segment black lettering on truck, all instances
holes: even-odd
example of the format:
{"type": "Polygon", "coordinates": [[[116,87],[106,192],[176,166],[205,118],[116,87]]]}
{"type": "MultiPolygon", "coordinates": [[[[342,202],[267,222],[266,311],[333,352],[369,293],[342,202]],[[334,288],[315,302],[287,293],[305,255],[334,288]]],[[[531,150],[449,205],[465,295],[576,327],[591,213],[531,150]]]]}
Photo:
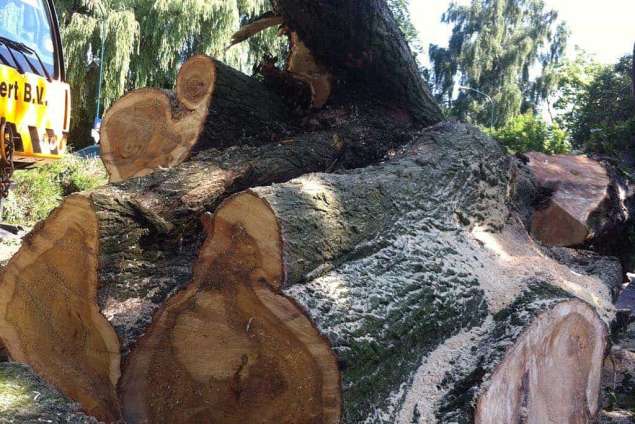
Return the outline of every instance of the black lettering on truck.
{"type": "Polygon", "coordinates": [[[37,102],[39,105],[43,105],[44,103],[44,87],[36,86],[36,92],[37,102]]]}
{"type": "Polygon", "coordinates": [[[30,84],[29,83],[25,83],[24,88],[24,102],[30,103],[32,100],[32,96],[31,91],[32,93],[32,88],[30,84]]]}

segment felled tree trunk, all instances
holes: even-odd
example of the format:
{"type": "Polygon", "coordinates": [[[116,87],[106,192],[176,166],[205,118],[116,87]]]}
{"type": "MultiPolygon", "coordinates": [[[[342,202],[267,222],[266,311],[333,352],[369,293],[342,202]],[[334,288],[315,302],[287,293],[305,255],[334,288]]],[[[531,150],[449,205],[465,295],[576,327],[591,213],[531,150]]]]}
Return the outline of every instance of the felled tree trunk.
{"type": "MultiPolygon", "coordinates": [[[[264,422],[325,423],[374,421],[392,423],[403,413],[404,395],[423,360],[461,332],[483,326],[483,338],[497,343],[484,343],[480,370],[510,369],[475,381],[485,390],[477,400],[484,415],[478,422],[500,422],[496,408],[516,414],[528,413],[558,421],[572,414],[582,422],[596,413],[592,394],[599,393],[595,380],[605,343],[605,325],[592,307],[574,298],[573,293],[606,308],[608,293],[572,274],[563,286],[569,293],[545,285],[555,279],[546,275],[516,292],[511,278],[493,284],[489,279],[504,274],[470,235],[470,228],[482,227],[499,232],[507,219],[505,158],[492,142],[466,127],[449,125],[427,131],[426,136],[396,154],[396,159],[383,165],[339,174],[317,174],[272,187],[254,189],[227,199],[203,233],[209,235],[191,272],[195,248],[182,249],[159,208],[152,212],[122,196],[90,195],[91,209],[100,223],[99,309],[115,329],[126,359],[121,379],[104,393],[117,393],[110,404],[102,400],[100,418],[110,420],[122,416],[129,422],[264,422]],[[551,358],[549,375],[562,382],[558,408],[544,406],[551,380],[543,378],[545,357],[551,358]],[[495,392],[501,379],[525,395],[520,401],[495,392]],[[147,258],[133,252],[138,245],[154,253],[147,258]],[[509,298],[502,306],[493,300],[503,293],[509,298]]],[[[75,306],[56,302],[56,316],[42,309],[39,280],[25,276],[15,285],[23,291],[6,308],[47,324],[51,330],[87,322],[74,317],[75,306]]],[[[61,370],[71,357],[74,369],[87,370],[84,379],[108,385],[108,369],[90,364],[96,352],[55,358],[55,349],[43,351],[37,339],[29,344],[49,362],[57,360],[61,370]]],[[[463,404],[439,403],[434,415],[450,414],[470,423],[469,400],[463,404]]],[[[95,326],[81,324],[80,340],[101,337],[95,326]]],[[[443,372],[456,379],[470,370],[447,363],[443,372]]],[[[8,267],[19,276],[17,264],[34,255],[24,248],[8,267]]],[[[76,211],[66,219],[70,228],[91,222],[76,211]]],[[[40,257],[39,261],[59,275],[65,264],[40,257]]],[[[83,245],[67,253],[77,259],[90,251],[83,245]]],[[[23,319],[15,319],[13,331],[25,338],[23,319]]],[[[71,391],[83,380],[64,377],[53,384],[68,382],[71,391]]],[[[48,379],[55,378],[43,360],[41,373],[48,379]]],[[[65,340],[72,340],[77,331],[68,330],[65,340]]],[[[16,342],[9,340],[8,349],[14,355],[16,342]]],[[[92,392],[84,389],[83,406],[92,392]]],[[[65,286],[79,285],[68,276],[65,286]]],[[[65,215],[66,204],[56,215],[65,215]]]]}
{"type": "MultiPolygon", "coordinates": [[[[4,271],[0,292],[0,337],[12,359],[26,363],[90,414],[105,422],[238,423],[428,423],[446,416],[465,422],[497,423],[526,415],[553,422],[589,422],[595,414],[606,327],[613,313],[608,285],[597,274],[572,269],[543,254],[522,229],[509,206],[509,164],[500,147],[471,127],[453,123],[418,129],[441,118],[417,74],[413,59],[384,1],[321,1],[277,2],[277,10],[289,25],[339,81],[331,105],[298,121],[266,117],[260,85],[242,104],[257,111],[240,115],[248,132],[231,120],[217,131],[236,136],[203,145],[198,136],[185,143],[164,135],[155,152],[138,148],[117,168],[120,177],[146,175],[71,197],[34,231],[4,271]],[[317,40],[345,40],[330,61],[317,40]],[[276,123],[289,133],[277,139],[276,123]],[[358,69],[362,83],[354,83],[353,70],[358,69]],[[177,162],[162,162],[163,153],[177,162]]],[[[161,116],[175,115],[185,130],[201,135],[203,118],[217,94],[208,66],[225,69],[206,57],[186,81],[180,78],[173,101],[150,99],[117,112],[122,125],[132,116],[131,128],[109,137],[113,147],[129,133],[159,135],[156,114],[142,111],[160,104],[161,116]]],[[[227,86],[255,84],[227,69],[227,86]]],[[[243,96],[227,95],[227,104],[244,101],[243,96]]]]}
{"type": "Polygon", "coordinates": [[[72,196],[27,238],[21,250],[8,265],[0,289],[0,303],[5,309],[0,321],[0,333],[12,358],[31,365],[38,373],[72,398],[81,402],[87,412],[107,421],[120,417],[116,388],[120,373],[120,364],[152,321],[152,316],[165,300],[191,281],[192,269],[203,235],[204,213],[213,210],[227,196],[249,187],[285,181],[311,171],[323,171],[336,166],[359,166],[403,140],[399,132],[362,125],[301,135],[283,144],[268,146],[240,146],[221,151],[211,149],[179,167],[119,185],[111,185],[92,193],[72,196]],[[49,334],[53,338],[36,342],[29,339],[28,335],[49,334]],[[70,358],[75,365],[69,370],[67,362],[70,358]],[[60,288],[49,295],[51,285],[60,288]],[[367,135],[373,136],[368,143],[363,143],[367,135]]]}
{"type": "MultiPolygon", "coordinates": [[[[484,252],[469,235],[470,224],[500,229],[507,218],[505,160],[497,147],[474,131],[458,125],[445,125],[428,130],[412,144],[395,153],[396,159],[384,165],[338,174],[318,174],[271,187],[251,190],[228,199],[205,227],[190,219],[193,210],[211,210],[230,192],[275,179],[276,163],[282,179],[307,168],[291,159],[290,149],[302,147],[302,142],[279,146],[280,152],[253,168],[237,147],[225,153],[224,162],[211,166],[221,155],[211,153],[212,158],[83,196],[72,197],[38,230],[8,266],[0,293],[5,302],[0,328],[6,347],[14,359],[31,364],[37,372],[102,420],[112,421],[122,416],[129,422],[153,422],[165,416],[172,422],[205,422],[208,416],[224,422],[338,422],[341,413],[345,422],[360,422],[369,417],[391,423],[400,410],[399,387],[408,385],[423,358],[463,330],[481,326],[488,320],[491,286],[479,268],[488,264],[484,252]],[[223,168],[261,170],[243,174],[245,187],[223,179],[223,168]],[[193,195],[191,191],[204,174],[216,182],[193,195]],[[209,235],[196,260],[200,236],[209,235]],[[63,245],[64,256],[50,247],[63,245]],[[51,284],[65,289],[50,293],[51,284]],[[62,222],[67,232],[55,230],[62,222]]],[[[603,323],[588,306],[583,324],[585,344],[601,351],[603,323]]],[[[542,307],[581,302],[545,290],[534,302],[542,307]]],[[[581,378],[594,388],[592,377],[597,362],[594,353],[581,378]]],[[[608,293],[582,282],[591,299],[605,299],[608,293]]],[[[330,150],[337,157],[337,146],[328,145],[313,158],[303,157],[313,165],[330,150]]],[[[498,290],[510,291],[511,301],[518,297],[505,281],[498,290]]],[[[563,355],[561,364],[566,373],[569,356],[563,355]]],[[[538,325],[528,318],[522,329],[538,325]]],[[[554,331],[548,322],[544,334],[554,331]]],[[[501,323],[500,331],[512,330],[501,323]]]]}
{"type": "MultiPolygon", "coordinates": [[[[306,5],[302,2],[281,2],[275,6],[284,19],[271,18],[274,23],[282,22],[289,29],[290,51],[286,69],[281,71],[267,65],[262,69],[267,84],[260,82],[205,56],[196,56],[185,63],[179,72],[174,93],[153,89],[143,89],[132,92],[115,103],[105,114],[101,132],[102,158],[113,182],[146,175],[158,169],[173,167],[188,159],[192,152],[247,144],[258,145],[281,141],[289,137],[312,131],[311,126],[317,119],[308,115],[303,124],[292,117],[287,104],[308,104],[307,111],[324,107],[330,101],[337,109],[355,104],[361,107],[354,112],[363,120],[377,118],[394,121],[396,126],[428,126],[442,121],[442,114],[421,77],[418,66],[389,9],[383,1],[375,0],[371,2],[316,2],[306,5]],[[296,99],[305,96],[307,101],[296,99]]],[[[337,119],[336,113],[326,119],[337,119]]]]}
{"type": "Polygon", "coordinates": [[[101,155],[113,183],[133,177],[144,176],[159,168],[170,168],[183,162],[194,152],[211,148],[221,148],[244,144],[261,145],[284,139],[292,125],[290,116],[282,99],[259,82],[207,56],[194,56],[180,68],[174,93],[156,89],[142,89],[131,92],[115,103],[104,116],[101,133],[101,155]]]}

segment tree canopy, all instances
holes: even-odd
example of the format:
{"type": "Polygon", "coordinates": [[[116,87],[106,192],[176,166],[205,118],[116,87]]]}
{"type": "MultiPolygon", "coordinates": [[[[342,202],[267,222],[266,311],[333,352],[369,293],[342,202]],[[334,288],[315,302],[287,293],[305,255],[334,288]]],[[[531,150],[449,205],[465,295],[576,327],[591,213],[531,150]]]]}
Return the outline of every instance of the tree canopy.
{"type": "Polygon", "coordinates": [[[556,119],[568,130],[575,146],[588,151],[605,154],[617,154],[630,148],[635,140],[635,99],[632,92],[633,82],[633,55],[622,56],[614,65],[602,65],[583,55],[579,55],[575,60],[567,61],[560,66],[557,73],[559,92],[555,105],[556,110],[560,112],[556,119]]]}
{"type": "Polygon", "coordinates": [[[486,124],[490,123],[489,104],[486,95],[491,97],[495,104],[495,126],[504,125],[510,118],[532,109],[554,89],[553,79],[549,78],[551,69],[562,59],[569,33],[565,24],[559,21],[557,12],[546,8],[543,0],[473,0],[468,6],[453,2],[443,16],[443,21],[453,26],[448,48],[432,45],[429,52],[432,65],[432,83],[438,98],[448,105],[450,112],[464,119],[486,124]],[[481,93],[461,87],[478,89],[481,93]],[[459,88],[458,98],[454,99],[459,88]]]}

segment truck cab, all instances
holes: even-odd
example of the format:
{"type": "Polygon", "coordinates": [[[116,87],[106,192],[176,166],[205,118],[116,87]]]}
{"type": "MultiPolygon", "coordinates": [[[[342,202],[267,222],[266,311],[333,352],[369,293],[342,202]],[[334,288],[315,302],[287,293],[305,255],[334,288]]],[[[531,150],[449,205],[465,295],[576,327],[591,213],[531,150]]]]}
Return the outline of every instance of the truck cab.
{"type": "MultiPolygon", "coordinates": [[[[69,86],[65,81],[63,56],[58,21],[52,0],[0,0],[0,163],[0,167],[12,166],[23,167],[58,159],[64,155],[70,123],[71,99],[69,86]]],[[[6,175],[0,175],[0,180],[6,179],[6,175]]],[[[0,170],[0,174],[4,174],[6,170],[0,170]]]]}

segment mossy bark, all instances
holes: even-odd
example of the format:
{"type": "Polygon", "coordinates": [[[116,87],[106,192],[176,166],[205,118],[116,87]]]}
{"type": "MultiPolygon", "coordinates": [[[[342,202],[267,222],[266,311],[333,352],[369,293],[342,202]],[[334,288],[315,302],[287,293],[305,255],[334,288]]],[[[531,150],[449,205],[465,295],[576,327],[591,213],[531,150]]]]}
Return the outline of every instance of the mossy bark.
{"type": "MultiPolygon", "coordinates": [[[[448,126],[429,130],[425,137],[395,153],[395,159],[377,166],[334,174],[315,174],[268,187],[251,189],[249,193],[265,201],[277,218],[282,242],[282,257],[286,278],[282,283],[284,295],[301,305],[322,333],[327,336],[338,358],[343,384],[343,421],[347,423],[369,422],[384,423],[404,422],[404,402],[420,365],[435,351],[459,334],[485,328],[482,349],[489,349],[487,355],[471,350],[459,362],[481,357],[478,367],[463,366],[457,371],[450,362],[436,371],[448,374],[447,384],[457,373],[463,376],[438,407],[439,422],[471,422],[473,413],[468,406],[480,398],[476,388],[486,386],[488,376],[484,369],[492,371],[512,353],[504,348],[513,346],[541,314],[563,305],[575,296],[549,284],[548,277],[539,280],[502,311],[492,310],[486,294],[492,283],[480,268],[488,266],[483,250],[476,247],[469,231],[476,226],[484,227],[495,233],[501,230],[511,213],[508,207],[508,161],[497,145],[468,126],[449,124],[453,131],[446,132],[448,126]]],[[[606,341],[601,337],[606,326],[592,313],[590,325],[600,335],[587,343],[596,350],[606,341]]],[[[600,366],[602,360],[594,357],[593,371],[600,366]]],[[[411,414],[412,423],[425,422],[411,414]]],[[[496,290],[505,291],[504,279],[496,290]]]]}
{"type": "Polygon", "coordinates": [[[393,423],[398,409],[400,387],[408,385],[423,357],[461,330],[481,325],[488,315],[487,303],[476,272],[462,255],[468,243],[464,226],[476,222],[496,228],[502,226],[505,220],[506,160],[499,147],[479,133],[463,125],[449,124],[430,131],[395,155],[397,159],[373,167],[336,174],[314,174],[282,184],[249,190],[269,205],[278,219],[284,248],[283,257],[287,276],[283,293],[301,305],[315,322],[320,332],[328,337],[339,361],[343,382],[343,416],[346,423],[369,422],[393,423]],[[461,160],[473,157],[475,151],[481,152],[479,159],[461,160]],[[485,210],[491,207],[493,213],[485,220],[485,210]],[[461,216],[464,224],[455,218],[461,216]]]}

